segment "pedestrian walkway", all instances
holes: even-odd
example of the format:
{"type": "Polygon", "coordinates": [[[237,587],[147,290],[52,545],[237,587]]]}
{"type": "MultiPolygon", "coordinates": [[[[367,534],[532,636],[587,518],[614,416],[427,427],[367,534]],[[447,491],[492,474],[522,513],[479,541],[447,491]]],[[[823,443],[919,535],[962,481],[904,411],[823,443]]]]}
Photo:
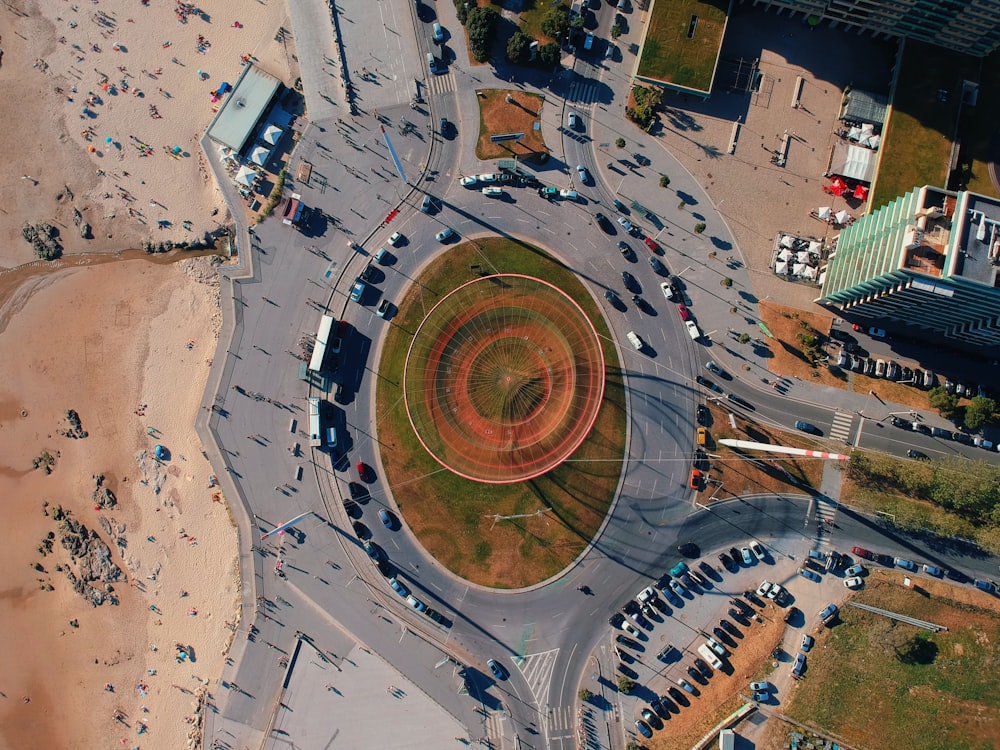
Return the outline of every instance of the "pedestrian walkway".
{"type": "Polygon", "coordinates": [[[440,95],[453,92],[456,88],[456,76],[450,72],[449,73],[429,76],[426,82],[426,87],[432,95],[440,95]]]}
{"type": "Polygon", "coordinates": [[[583,105],[594,103],[598,98],[598,90],[602,85],[592,80],[586,80],[584,81],[576,81],[571,85],[566,98],[568,101],[583,105]]]}
{"type": "Polygon", "coordinates": [[[830,437],[845,443],[849,443],[855,416],[855,415],[842,412],[836,412],[833,418],[830,433],[830,437]]]}

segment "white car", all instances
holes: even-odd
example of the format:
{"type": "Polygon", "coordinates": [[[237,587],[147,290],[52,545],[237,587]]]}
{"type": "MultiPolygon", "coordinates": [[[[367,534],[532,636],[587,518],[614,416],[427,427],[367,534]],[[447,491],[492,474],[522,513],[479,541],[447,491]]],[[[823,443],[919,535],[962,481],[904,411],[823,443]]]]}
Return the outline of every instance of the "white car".
{"type": "Polygon", "coordinates": [[[579,116],[575,112],[571,110],[567,116],[567,127],[571,129],[576,129],[579,123],[579,116]]]}
{"type": "Polygon", "coordinates": [[[586,184],[590,181],[590,177],[588,171],[585,166],[581,164],[577,166],[577,170],[579,174],[582,183],[586,184]]]}
{"type": "Polygon", "coordinates": [[[460,183],[463,186],[467,187],[471,187],[475,186],[478,182],[478,177],[473,175],[461,178],[460,183]]]}
{"type": "Polygon", "coordinates": [[[620,628],[634,638],[639,638],[640,634],[639,630],[626,619],[623,618],[620,628]]]}
{"type": "Polygon", "coordinates": [[[750,548],[757,560],[762,561],[765,559],[765,551],[763,547],[760,543],[756,541],[752,541],[750,544],[750,548]]]}
{"type": "Polygon", "coordinates": [[[757,682],[751,682],[749,685],[749,689],[754,692],[762,691],[769,692],[770,687],[769,682],[759,681],[757,682]]]}
{"type": "Polygon", "coordinates": [[[766,594],[766,598],[777,601],[783,596],[784,592],[783,587],[778,584],[773,584],[770,590],[766,594]]]}
{"type": "Polygon", "coordinates": [[[624,217],[618,217],[617,222],[626,232],[631,233],[633,228],[630,222],[624,217]]]}
{"type": "Polygon", "coordinates": [[[388,252],[386,248],[383,247],[378,250],[374,256],[374,261],[378,264],[382,265],[387,260],[388,252]]]}
{"type": "Polygon", "coordinates": [[[848,577],[861,576],[865,571],[864,565],[859,564],[855,564],[845,570],[845,575],[848,577]]]}
{"type": "Polygon", "coordinates": [[[749,565],[753,564],[753,558],[749,547],[742,547],[740,551],[744,565],[749,565]]]}
{"type": "Polygon", "coordinates": [[[691,320],[686,320],[685,325],[689,335],[692,340],[698,340],[701,336],[701,332],[696,323],[691,320]]]}
{"type": "Polygon", "coordinates": [[[671,285],[667,282],[661,282],[660,287],[664,297],[669,301],[672,301],[674,297],[673,292],[671,285]]]}
{"type": "Polygon", "coordinates": [[[770,599],[770,593],[773,589],[775,585],[771,582],[765,579],[761,583],[756,590],[757,595],[762,597],[768,595],[770,599]]]}
{"type": "Polygon", "coordinates": [[[568,189],[561,189],[559,193],[560,198],[564,200],[576,201],[580,198],[576,191],[568,189]]]}
{"type": "Polygon", "coordinates": [[[476,177],[480,182],[487,183],[493,183],[498,181],[498,175],[491,173],[486,174],[481,174],[476,177]]]}
{"type": "Polygon", "coordinates": [[[685,590],[684,586],[680,582],[675,579],[671,579],[668,584],[671,590],[678,596],[682,596],[685,590]]]}
{"type": "Polygon", "coordinates": [[[638,594],[637,599],[641,605],[651,601],[656,598],[656,592],[652,586],[649,586],[644,589],[638,594]]]}
{"type": "Polygon", "coordinates": [[[455,233],[453,229],[449,227],[442,230],[435,235],[437,241],[443,243],[453,237],[455,233]]]}
{"type": "Polygon", "coordinates": [[[859,588],[863,585],[863,581],[860,577],[854,576],[844,580],[844,586],[851,589],[855,589],[859,588]]]}
{"type": "Polygon", "coordinates": [[[390,245],[396,247],[403,240],[403,236],[399,231],[395,232],[389,237],[388,242],[390,245]]]}

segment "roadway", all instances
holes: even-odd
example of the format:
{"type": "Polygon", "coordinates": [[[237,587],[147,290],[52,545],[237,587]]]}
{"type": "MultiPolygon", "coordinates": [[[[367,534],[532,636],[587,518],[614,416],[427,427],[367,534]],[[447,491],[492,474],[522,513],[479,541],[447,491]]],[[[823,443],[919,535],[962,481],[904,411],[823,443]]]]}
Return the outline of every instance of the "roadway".
{"type": "MultiPolygon", "coordinates": [[[[424,687],[447,712],[474,728],[477,702],[493,715],[502,710],[511,721],[495,722],[498,746],[513,746],[515,734],[530,745],[565,749],[574,746],[576,693],[593,649],[607,633],[607,615],[676,559],[675,546],[696,537],[704,548],[726,547],[741,539],[803,529],[809,508],[785,498],[726,504],[707,513],[692,508],[686,482],[693,455],[694,404],[707,393],[692,380],[710,356],[739,377],[737,354],[714,336],[730,317],[729,302],[710,290],[716,272],[692,257],[680,238],[668,231],[664,262],[684,279],[690,304],[707,338],[692,343],[671,303],[664,301],[640,240],[626,238],[640,262],[627,263],[615,247],[623,233],[607,236],[593,222],[597,210],[614,219],[612,179],[600,146],[609,139],[610,112],[593,105],[611,89],[600,80],[610,68],[582,62],[575,68],[597,77],[569,73],[535,82],[549,84],[542,128],[557,154],[539,175],[544,182],[580,191],[580,203],[545,201],[529,189],[513,188],[502,202],[458,185],[458,176],[493,170],[473,157],[477,103],[472,83],[487,85],[488,70],[451,64],[443,75],[425,79],[427,104],[411,110],[406,71],[423,70],[423,53],[430,48],[429,24],[418,24],[416,39],[404,27],[405,14],[385,18],[381,4],[347,6],[351,23],[398,30],[400,65],[378,69],[391,83],[360,84],[365,115],[342,125],[336,118],[310,123],[293,158],[311,160],[318,178],[294,188],[328,218],[297,233],[272,220],[256,227],[257,276],[237,288],[237,334],[227,348],[231,375],[221,394],[228,414],[213,425],[230,480],[262,531],[305,511],[315,513],[296,534],[260,546],[251,575],[264,603],[246,617],[258,624],[261,641],[275,641],[294,629],[318,638],[334,628],[366,644],[424,687]],[[620,492],[605,526],[587,554],[558,579],[526,591],[500,593],[468,585],[434,563],[407,532],[380,528],[374,510],[382,503],[392,507],[391,490],[376,478],[363,519],[413,592],[455,622],[446,630],[405,609],[359,547],[342,504],[352,464],[364,460],[381,476],[374,397],[380,341],[387,322],[373,314],[379,298],[396,301],[439,247],[433,235],[448,225],[463,239],[501,233],[541,244],[574,268],[602,308],[617,341],[633,329],[650,344],[642,353],[619,346],[629,390],[628,452],[620,492]],[[302,436],[307,385],[299,380],[298,341],[315,330],[323,311],[348,321],[351,329],[335,380],[347,384],[347,397],[333,407],[350,460],[338,470],[323,451],[310,452],[302,436]],[[427,677],[427,654],[407,646],[415,636],[465,665],[472,701],[448,692],[453,685],[427,677]],[[346,300],[355,276],[396,229],[406,236],[391,265],[384,265],[364,306],[346,300]],[[605,288],[625,296],[620,272],[627,269],[638,278],[647,306],[614,309],[603,296],[605,288]],[[377,108],[417,189],[395,180],[373,116],[377,108]],[[499,684],[485,673],[485,660],[499,658],[511,668],[511,681],[499,684]],[[577,134],[565,129],[566,111],[572,106],[585,121],[577,134]],[[428,216],[417,209],[425,191],[440,208],[428,216]],[[435,131],[442,115],[458,126],[445,138],[435,131]],[[584,163],[594,178],[590,185],[579,184],[575,166],[584,163]],[[402,212],[389,226],[377,227],[381,216],[397,205],[402,212]],[[402,134],[401,117],[416,123],[416,133],[402,134]],[[285,578],[275,576],[276,560],[283,561],[285,578]],[[306,453],[300,457],[290,450],[297,441],[306,453]],[[300,465],[307,472],[304,481],[294,479],[300,465]]],[[[789,395],[762,386],[756,374],[719,384],[756,405],[755,417],[787,427],[798,417],[831,431],[838,413],[849,415],[848,436],[861,423],[857,394],[838,394],[834,402],[802,383],[789,395]]],[[[241,643],[230,681],[272,689],[274,655],[241,643]]],[[[265,730],[268,713],[240,691],[223,707],[228,725],[265,730]]],[[[879,548],[885,545],[884,531],[860,518],[840,521],[839,535],[879,548]]],[[[874,446],[905,450],[899,436],[866,420],[861,437],[874,446]]],[[[638,138],[642,150],[658,160],[647,172],[680,174],[677,165],[649,139],[638,138]]],[[[680,176],[674,180],[696,200],[709,221],[725,226],[700,188],[680,176]]],[[[459,29],[449,3],[436,5],[446,28],[459,29]]],[[[347,54],[372,54],[370,50],[347,37],[347,54]]],[[[738,268],[726,272],[747,286],[738,268]]],[[[924,451],[921,434],[909,442],[924,451]]]]}

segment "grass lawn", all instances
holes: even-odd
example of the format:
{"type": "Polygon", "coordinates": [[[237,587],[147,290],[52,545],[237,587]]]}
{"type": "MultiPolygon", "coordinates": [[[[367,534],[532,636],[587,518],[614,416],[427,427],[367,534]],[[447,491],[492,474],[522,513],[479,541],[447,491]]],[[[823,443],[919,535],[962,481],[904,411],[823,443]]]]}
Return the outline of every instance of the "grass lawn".
{"type": "Polygon", "coordinates": [[[882,143],[882,154],[872,204],[873,210],[916,187],[928,184],[943,188],[948,176],[948,163],[960,99],[962,79],[978,80],[979,61],[944,48],[907,40],[890,119],[882,143]],[[949,91],[948,102],[940,102],[937,97],[938,89],[949,91]]]}
{"type": "Polygon", "coordinates": [[[537,479],[513,485],[489,485],[463,479],[442,468],[420,445],[407,419],[401,389],[406,351],[422,318],[443,295],[473,277],[469,266],[476,263],[491,271],[520,273],[546,279],[571,296],[584,309],[604,342],[610,343],[610,333],[595,302],[571,271],[536,248],[501,238],[486,238],[462,244],[437,258],[420,276],[400,303],[380,359],[377,395],[378,435],[386,477],[405,521],[428,552],[452,572],[478,584],[502,588],[521,587],[546,579],[564,568],[584,550],[605,517],[617,487],[622,465],[626,426],[624,388],[614,347],[605,345],[606,383],[604,401],[591,434],[564,464],[537,479]],[[552,509],[535,516],[494,521],[494,515],[532,514],[546,508],[552,509]]]}
{"type": "Polygon", "coordinates": [[[534,123],[539,121],[543,101],[540,96],[515,89],[486,89],[477,91],[480,108],[480,135],[476,149],[476,156],[480,159],[511,158],[516,156],[523,158],[547,152],[541,130],[534,130],[534,123]],[[522,140],[495,144],[490,141],[491,136],[516,132],[525,133],[522,140]],[[513,101],[509,104],[506,99],[508,94],[513,101]]]}
{"type": "Polygon", "coordinates": [[[809,654],[806,675],[794,689],[784,707],[790,718],[830,733],[857,748],[925,750],[983,749],[1000,747],[1000,670],[995,669],[1000,653],[1000,620],[995,599],[966,588],[953,587],[941,582],[922,579],[911,590],[901,586],[902,572],[874,571],[856,597],[858,601],[946,626],[949,630],[935,634],[848,606],[840,607],[840,623],[820,635],[817,645],[809,654]]]}
{"type": "Polygon", "coordinates": [[[705,91],[710,89],[725,27],[728,0],[654,0],[637,72],[639,76],[705,91]],[[693,15],[699,17],[692,37],[688,36],[693,15]]]}
{"type": "MultiPolygon", "coordinates": [[[[522,0],[522,9],[519,14],[519,27],[521,31],[543,44],[557,40],[547,36],[541,30],[542,21],[549,10],[555,7],[551,0],[522,0]]],[[[569,9],[571,3],[567,0],[556,3],[569,9]]]]}

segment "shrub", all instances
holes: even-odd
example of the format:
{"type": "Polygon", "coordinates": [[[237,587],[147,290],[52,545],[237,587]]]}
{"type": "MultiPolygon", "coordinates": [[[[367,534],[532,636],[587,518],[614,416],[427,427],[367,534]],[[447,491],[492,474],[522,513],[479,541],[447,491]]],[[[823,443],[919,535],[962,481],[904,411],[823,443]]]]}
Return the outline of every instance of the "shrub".
{"type": "Polygon", "coordinates": [[[732,287],[733,281],[730,277],[724,277],[721,283],[724,287],[728,288],[732,287]]]}
{"type": "Polygon", "coordinates": [[[623,675],[618,677],[617,683],[618,689],[622,694],[630,694],[635,687],[635,682],[626,676],[623,675]]]}
{"type": "Polygon", "coordinates": [[[750,337],[748,333],[744,333],[739,336],[738,341],[739,343],[744,344],[748,343],[750,341],[750,337]]]}
{"type": "Polygon", "coordinates": [[[613,39],[618,39],[622,33],[622,29],[620,24],[616,24],[611,27],[610,34],[613,39]]]}
{"type": "Polygon", "coordinates": [[[659,180],[659,184],[661,188],[666,188],[670,185],[671,179],[667,174],[661,174],[659,180]]]}
{"type": "Polygon", "coordinates": [[[616,147],[620,148],[624,148],[626,144],[626,142],[624,138],[618,137],[615,142],[616,147]]]}
{"type": "Polygon", "coordinates": [[[694,228],[694,232],[700,234],[705,231],[707,225],[703,222],[698,222],[694,228]]]}
{"type": "Polygon", "coordinates": [[[592,698],[593,694],[589,689],[585,688],[581,688],[578,692],[578,699],[583,702],[587,702],[592,698]]]}

